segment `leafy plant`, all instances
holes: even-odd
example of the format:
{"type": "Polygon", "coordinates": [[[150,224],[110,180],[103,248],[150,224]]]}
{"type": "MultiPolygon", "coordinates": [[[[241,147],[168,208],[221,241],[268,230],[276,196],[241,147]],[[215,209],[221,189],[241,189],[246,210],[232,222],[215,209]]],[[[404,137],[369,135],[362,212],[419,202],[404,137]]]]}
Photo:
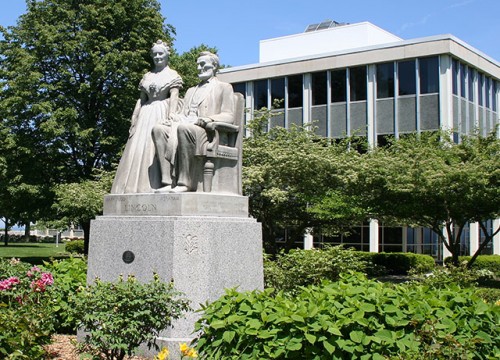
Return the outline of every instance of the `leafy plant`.
{"type": "Polygon", "coordinates": [[[44,268],[53,274],[55,286],[52,292],[55,326],[57,333],[75,333],[77,329],[77,323],[72,310],[75,305],[76,298],[81,291],[86,287],[86,277],[87,265],[86,260],[82,258],[71,257],[63,260],[56,260],[49,263],[44,263],[44,268]]]}
{"type": "Polygon", "coordinates": [[[365,261],[357,256],[357,252],[351,249],[345,249],[339,245],[335,247],[329,247],[323,250],[316,249],[312,250],[292,250],[287,253],[282,252],[277,255],[275,261],[266,256],[264,266],[265,286],[280,290],[287,292],[298,292],[300,287],[316,284],[317,285],[325,280],[329,280],[333,281],[338,279],[340,274],[352,271],[364,271],[367,264],[365,261]]]}
{"type": "Polygon", "coordinates": [[[39,359],[44,355],[43,345],[50,342],[50,337],[54,330],[53,311],[51,304],[51,294],[53,282],[53,278],[51,273],[43,271],[38,267],[23,263],[16,259],[6,260],[0,259],[0,357],[8,359],[39,359]]]}
{"type": "Polygon", "coordinates": [[[65,248],[66,251],[70,253],[79,254],[84,254],[84,240],[73,240],[71,241],[66,243],[65,248]]]}
{"type": "Polygon", "coordinates": [[[183,313],[189,309],[187,300],[180,297],[180,293],[174,290],[173,283],[163,283],[156,273],[153,280],[144,284],[137,281],[133,276],[129,276],[125,281],[121,276],[116,283],[103,282],[98,279],[78,296],[73,316],[77,318],[79,326],[87,333],[84,340],[87,350],[95,354],[102,354],[107,359],[123,359],[125,355],[132,355],[135,349],[142,343],[146,343],[149,347],[153,347],[158,350],[155,339],[161,331],[170,326],[172,321],[181,317],[183,313]]]}
{"type": "Polygon", "coordinates": [[[499,337],[500,307],[486,303],[475,295],[473,288],[464,289],[453,285],[438,289],[415,283],[396,285],[391,285],[367,279],[361,274],[343,274],[338,282],[307,287],[295,296],[288,296],[281,292],[275,293],[273,289],[242,293],[233,289],[227,290],[225,295],[215,302],[203,306],[203,317],[195,324],[199,335],[194,344],[203,358],[217,359],[377,359],[400,358],[401,354],[405,354],[405,359],[421,359],[421,354],[433,354],[432,359],[465,354],[472,359],[492,359],[500,354],[499,337]]]}

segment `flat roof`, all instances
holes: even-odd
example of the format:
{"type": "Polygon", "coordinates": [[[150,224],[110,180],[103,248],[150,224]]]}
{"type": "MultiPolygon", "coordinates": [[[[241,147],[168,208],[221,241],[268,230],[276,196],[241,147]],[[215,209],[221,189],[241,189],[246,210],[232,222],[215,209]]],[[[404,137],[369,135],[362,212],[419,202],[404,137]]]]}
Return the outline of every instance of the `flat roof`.
{"type": "Polygon", "coordinates": [[[444,34],[377,45],[301,57],[239,66],[220,69],[219,78],[224,81],[231,82],[239,82],[297,74],[301,73],[310,72],[368,64],[444,54],[449,54],[499,80],[500,76],[500,63],[492,58],[471,46],[465,42],[450,34],[444,34]]]}

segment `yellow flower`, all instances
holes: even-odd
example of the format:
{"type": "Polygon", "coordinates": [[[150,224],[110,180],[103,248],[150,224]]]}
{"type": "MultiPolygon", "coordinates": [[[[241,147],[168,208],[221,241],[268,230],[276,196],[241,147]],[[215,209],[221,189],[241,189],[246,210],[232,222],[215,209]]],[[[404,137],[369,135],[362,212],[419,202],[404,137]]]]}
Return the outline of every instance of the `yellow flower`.
{"type": "Polygon", "coordinates": [[[155,356],[155,360],[167,360],[169,353],[168,348],[165,348],[165,347],[157,354],[159,355],[155,356]]]}
{"type": "Polygon", "coordinates": [[[180,344],[180,349],[182,356],[187,356],[189,350],[190,350],[189,346],[185,343],[181,343],[183,344],[180,344]]]}
{"type": "Polygon", "coordinates": [[[195,349],[190,348],[188,352],[188,357],[195,358],[199,357],[198,356],[198,355],[195,349]]]}
{"type": "Polygon", "coordinates": [[[500,306],[500,300],[499,300],[497,301],[496,301],[495,305],[500,306]]]}

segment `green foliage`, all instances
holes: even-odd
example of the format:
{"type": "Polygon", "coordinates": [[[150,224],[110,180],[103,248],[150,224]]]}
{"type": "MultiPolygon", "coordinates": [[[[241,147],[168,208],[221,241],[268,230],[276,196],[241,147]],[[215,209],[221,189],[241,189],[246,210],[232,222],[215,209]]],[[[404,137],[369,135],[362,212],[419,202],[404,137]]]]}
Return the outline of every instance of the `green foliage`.
{"type": "MultiPolygon", "coordinates": [[[[500,277],[500,255],[479,255],[475,260],[471,267],[472,269],[483,270],[488,270],[492,272],[496,277],[500,277]]],[[[461,256],[458,258],[460,263],[467,262],[467,263],[471,260],[472,256],[461,256]]],[[[444,258],[444,264],[449,265],[453,262],[451,257],[444,258]]]]}
{"type": "Polygon", "coordinates": [[[84,252],[84,240],[73,240],[66,243],[65,248],[67,252],[75,254],[83,254],[84,252]]]}
{"type": "Polygon", "coordinates": [[[409,253],[385,253],[370,253],[370,256],[374,265],[381,266],[385,268],[388,274],[397,275],[407,275],[410,270],[418,273],[422,273],[432,271],[435,267],[435,262],[433,258],[428,255],[409,253]]]}
{"type": "Polygon", "coordinates": [[[391,285],[369,280],[360,275],[342,275],[338,282],[309,287],[292,297],[271,290],[240,293],[235,290],[227,290],[225,295],[215,302],[203,306],[203,316],[195,326],[200,333],[194,344],[202,357],[216,359],[386,359],[492,359],[500,354],[500,327],[500,307],[486,303],[475,295],[473,289],[451,286],[439,289],[417,284],[391,285]]]}
{"type": "Polygon", "coordinates": [[[456,284],[462,287],[471,287],[477,285],[477,281],[481,278],[489,276],[493,274],[488,271],[473,269],[469,269],[465,262],[458,267],[451,265],[444,267],[436,267],[431,273],[423,274],[413,274],[413,277],[418,281],[430,287],[437,288],[443,288],[452,284],[456,284]]]}
{"type": "Polygon", "coordinates": [[[86,285],[87,264],[85,259],[81,258],[72,257],[64,260],[56,260],[49,263],[45,262],[43,267],[53,274],[54,280],[54,287],[51,294],[53,299],[52,303],[54,312],[55,330],[58,334],[67,333],[71,334],[76,333],[77,327],[77,322],[72,310],[75,306],[76,298],[86,285]]]}
{"type": "Polygon", "coordinates": [[[373,217],[385,222],[426,227],[434,231],[441,241],[452,254],[454,264],[458,265],[461,236],[466,225],[477,221],[486,238],[478,247],[477,255],[491,241],[494,234],[500,230],[488,228],[487,222],[500,216],[500,141],[494,131],[486,137],[474,135],[463,137],[459,145],[453,142],[449,133],[438,133],[409,135],[392,142],[391,146],[375,149],[364,155],[358,165],[356,177],[350,190],[353,194],[363,194],[361,206],[369,211],[373,217]]]}
{"type": "Polygon", "coordinates": [[[51,274],[31,265],[21,262],[17,259],[6,260],[0,259],[0,358],[5,359],[41,359],[44,353],[43,345],[50,342],[50,337],[54,330],[54,309],[52,305],[52,289],[53,279],[51,274]]]}
{"type": "Polygon", "coordinates": [[[88,0],[84,1],[44,0],[36,1],[28,0],[26,13],[19,18],[16,25],[8,28],[0,27],[0,117],[2,121],[0,128],[1,157],[0,162],[0,214],[24,223],[45,218],[58,218],[51,207],[54,199],[53,185],[77,183],[83,180],[92,180],[94,169],[111,169],[118,160],[127,138],[131,115],[138,95],[137,86],[142,76],[152,65],[149,50],[158,38],[171,43],[173,28],[165,25],[158,0],[88,0]]]}
{"type": "MultiPolygon", "coordinates": [[[[264,239],[268,252],[276,252],[275,241],[278,229],[287,229],[291,240],[303,234],[306,228],[319,227],[323,232],[340,230],[364,219],[364,213],[360,212],[354,200],[343,196],[344,179],[349,177],[348,173],[354,171],[354,165],[358,156],[357,152],[348,152],[349,139],[339,142],[332,142],[316,134],[314,127],[309,124],[302,126],[293,126],[289,129],[275,126],[266,131],[269,120],[279,112],[263,108],[246,127],[252,136],[244,138],[243,151],[243,193],[249,197],[250,212],[263,226],[264,239]],[[329,203],[333,207],[332,211],[319,206],[327,193],[336,194],[329,203]]],[[[290,249],[293,244],[287,244],[290,249]]]]}
{"type": "Polygon", "coordinates": [[[311,285],[319,285],[322,281],[327,280],[333,281],[338,280],[340,274],[352,271],[365,271],[366,263],[358,257],[355,251],[351,249],[344,249],[340,246],[335,247],[330,247],[323,250],[316,249],[312,250],[292,250],[288,253],[280,252],[273,261],[267,256],[264,263],[264,270],[265,286],[281,291],[294,293],[298,292],[300,287],[311,285]]]}
{"type": "Polygon", "coordinates": [[[78,295],[73,315],[78,321],[78,325],[86,332],[85,343],[90,351],[97,354],[102,353],[106,359],[123,359],[125,355],[132,355],[135,349],[142,343],[146,343],[150,346],[158,347],[154,342],[159,333],[170,325],[172,321],[181,317],[183,313],[189,309],[187,300],[180,298],[180,293],[174,290],[172,282],[164,284],[155,273],[153,281],[143,284],[138,282],[134,277],[130,276],[125,280],[120,277],[116,283],[103,282],[98,279],[78,295]]]}

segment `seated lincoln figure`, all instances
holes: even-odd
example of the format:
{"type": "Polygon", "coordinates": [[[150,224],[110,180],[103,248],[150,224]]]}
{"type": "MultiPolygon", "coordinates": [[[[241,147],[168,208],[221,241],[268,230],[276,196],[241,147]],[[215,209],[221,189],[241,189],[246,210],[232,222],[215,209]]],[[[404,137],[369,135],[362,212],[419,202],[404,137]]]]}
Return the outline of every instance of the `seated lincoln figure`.
{"type": "MultiPolygon", "coordinates": [[[[198,76],[200,81],[198,85],[188,89],[185,96],[181,113],[173,115],[179,117],[178,122],[177,134],[176,183],[168,185],[156,190],[156,192],[179,192],[196,191],[203,165],[200,161],[200,156],[204,155],[209,139],[206,128],[211,122],[233,123],[234,119],[234,94],[231,84],[219,81],[215,75],[219,66],[219,57],[211,52],[202,52],[197,59],[198,76]]],[[[153,133],[155,143],[161,142],[161,130],[153,133]]]]}

